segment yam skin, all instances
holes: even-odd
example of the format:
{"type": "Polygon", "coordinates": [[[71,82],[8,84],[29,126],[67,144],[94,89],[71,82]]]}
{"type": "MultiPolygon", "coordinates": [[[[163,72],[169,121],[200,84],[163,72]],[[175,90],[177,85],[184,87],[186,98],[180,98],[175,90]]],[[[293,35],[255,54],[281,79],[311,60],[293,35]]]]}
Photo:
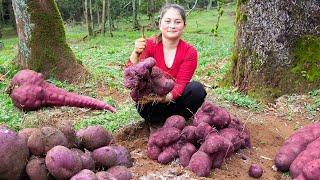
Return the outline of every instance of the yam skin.
{"type": "Polygon", "coordinates": [[[196,128],[195,132],[197,139],[201,141],[202,140],[204,140],[207,135],[216,131],[207,123],[203,122],[199,124],[196,128]]]}
{"type": "Polygon", "coordinates": [[[148,145],[147,148],[147,155],[150,159],[154,160],[158,160],[158,157],[162,151],[161,148],[157,147],[159,146],[153,145],[148,145]]]}
{"type": "Polygon", "coordinates": [[[235,117],[233,118],[232,118],[228,126],[228,128],[233,128],[239,131],[240,135],[239,133],[240,139],[241,139],[245,142],[244,143],[242,147],[240,148],[252,148],[252,146],[250,138],[250,134],[248,129],[244,123],[242,122],[241,121],[239,118],[235,117]]]}
{"type": "Polygon", "coordinates": [[[303,169],[305,165],[314,160],[319,159],[320,159],[320,153],[319,149],[320,145],[320,138],[318,138],[318,139],[309,144],[306,149],[299,154],[295,159],[290,166],[290,175],[294,178],[302,174],[303,169]]]}
{"type": "Polygon", "coordinates": [[[176,158],[178,157],[178,152],[171,146],[170,146],[166,148],[159,154],[158,158],[158,162],[162,164],[166,164],[172,161],[176,158]]]}
{"type": "Polygon", "coordinates": [[[21,176],[24,171],[29,155],[29,151],[24,138],[20,137],[17,133],[10,129],[5,126],[0,125],[0,153],[1,161],[2,161],[0,165],[0,179],[7,179],[18,180],[21,176]]]}
{"type": "Polygon", "coordinates": [[[29,138],[32,134],[34,132],[40,129],[36,128],[23,128],[25,129],[21,129],[18,133],[19,136],[25,139],[26,142],[26,144],[29,138]]]}
{"type": "Polygon", "coordinates": [[[194,117],[193,125],[196,126],[203,122],[207,123],[212,126],[216,127],[217,129],[221,129],[228,126],[231,120],[230,114],[224,109],[215,105],[211,102],[207,101],[205,101],[196,113],[194,117]]]}
{"type": "Polygon", "coordinates": [[[120,146],[110,146],[114,151],[116,155],[116,165],[119,166],[132,167],[133,163],[133,161],[129,151],[124,147],[120,146]]]}
{"type": "Polygon", "coordinates": [[[84,153],[82,150],[74,148],[73,148],[70,150],[74,152],[80,156],[82,164],[82,168],[84,169],[93,170],[95,169],[95,162],[92,156],[92,152],[91,152],[87,150],[86,149],[84,153]]]}
{"type": "Polygon", "coordinates": [[[43,107],[61,106],[65,106],[84,107],[94,109],[107,110],[112,112],[116,112],[115,108],[103,102],[87,96],[83,96],[68,92],[49,83],[44,80],[42,74],[35,72],[31,70],[21,70],[15,75],[11,81],[7,92],[10,96],[15,106],[23,110],[29,111],[33,110],[37,110],[43,107]]]}
{"type": "Polygon", "coordinates": [[[49,173],[46,167],[44,158],[40,158],[35,156],[31,158],[31,159],[28,163],[26,167],[26,172],[28,176],[31,180],[45,180],[54,179],[49,173]]]}
{"type": "Polygon", "coordinates": [[[293,134],[286,140],[284,144],[279,150],[276,155],[275,160],[275,164],[278,170],[284,172],[288,171],[292,163],[301,152],[305,150],[308,144],[318,138],[319,138],[320,134],[320,123],[316,123],[316,124],[309,125],[302,128],[297,131],[293,134]]]}
{"type": "Polygon", "coordinates": [[[244,147],[245,141],[242,139],[241,139],[239,131],[233,128],[225,128],[220,130],[219,135],[229,140],[232,144],[234,148],[234,151],[236,151],[240,149],[242,147],[244,147]]]}
{"type": "Polygon", "coordinates": [[[183,130],[186,124],[186,121],[184,117],[179,115],[174,115],[169,117],[168,117],[165,122],[163,126],[163,128],[170,127],[174,127],[178,129],[183,130]]]}
{"type": "Polygon", "coordinates": [[[76,134],[77,137],[80,141],[80,145],[87,149],[91,151],[98,148],[105,146],[107,146],[114,143],[113,135],[101,126],[97,125],[95,126],[90,126],[86,128],[82,129],[79,130],[76,134]]]}
{"type": "Polygon", "coordinates": [[[154,145],[161,148],[161,147],[165,147],[170,145],[176,142],[180,139],[181,133],[182,132],[178,129],[173,127],[169,127],[167,128],[161,128],[159,129],[155,132],[150,135],[148,142],[148,146],[152,146],[154,145]]]}
{"type": "Polygon", "coordinates": [[[207,153],[201,151],[197,151],[197,152],[193,154],[190,160],[188,167],[197,175],[201,177],[205,177],[209,175],[211,171],[212,167],[212,161],[210,157],[207,153]]]}
{"type": "Polygon", "coordinates": [[[185,126],[185,127],[181,132],[181,140],[186,142],[195,143],[196,143],[198,139],[197,138],[196,131],[196,127],[194,126],[185,126]]]}
{"type": "Polygon", "coordinates": [[[99,180],[117,180],[113,175],[105,171],[100,171],[96,173],[96,175],[98,179],[99,180]]]}
{"type": "Polygon", "coordinates": [[[92,154],[92,156],[97,165],[97,166],[101,166],[106,167],[108,168],[116,165],[117,163],[117,154],[114,149],[109,146],[105,146],[94,150],[92,154]]]}
{"type": "Polygon", "coordinates": [[[81,159],[78,154],[74,152],[66,147],[58,145],[58,146],[53,147],[52,149],[48,151],[46,156],[45,159],[46,166],[48,170],[55,178],[60,179],[66,179],[70,178],[76,174],[81,170],[82,170],[82,163],[81,159]]]}
{"type": "Polygon", "coordinates": [[[83,169],[72,177],[71,178],[70,180],[98,180],[98,178],[94,172],[90,170],[86,169],[83,169]]]}
{"type": "Polygon", "coordinates": [[[314,160],[306,164],[303,169],[303,175],[306,179],[311,180],[319,180],[320,178],[320,158],[315,160],[314,160]]]}
{"type": "Polygon", "coordinates": [[[43,155],[55,146],[60,145],[65,146],[69,145],[67,139],[61,131],[55,128],[51,127],[43,127],[39,130],[36,130],[29,138],[27,144],[29,149],[33,155],[37,155],[39,156],[43,155]]]}
{"type": "Polygon", "coordinates": [[[67,121],[60,121],[54,126],[58,129],[64,134],[68,141],[68,148],[72,148],[77,147],[78,143],[79,144],[78,140],[76,136],[76,132],[74,128],[73,127],[72,123],[67,121]]]}
{"type": "Polygon", "coordinates": [[[178,152],[180,165],[184,166],[182,167],[187,167],[193,154],[197,151],[197,149],[194,145],[190,143],[186,143],[178,152]]]}
{"type": "Polygon", "coordinates": [[[115,178],[121,180],[129,180],[133,178],[132,175],[132,174],[127,167],[123,166],[115,166],[110,168],[106,171],[109,173],[115,178]]]}

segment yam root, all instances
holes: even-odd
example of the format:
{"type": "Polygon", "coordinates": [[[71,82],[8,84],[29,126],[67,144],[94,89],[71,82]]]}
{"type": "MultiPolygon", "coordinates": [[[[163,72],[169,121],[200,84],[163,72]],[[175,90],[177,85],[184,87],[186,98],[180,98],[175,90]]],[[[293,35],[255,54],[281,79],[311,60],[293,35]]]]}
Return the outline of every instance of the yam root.
{"type": "Polygon", "coordinates": [[[49,83],[44,80],[42,74],[35,72],[31,70],[21,70],[15,75],[11,81],[10,85],[7,92],[10,96],[15,106],[20,109],[28,111],[33,110],[37,110],[43,107],[65,106],[69,106],[85,108],[104,110],[116,112],[115,108],[103,102],[87,96],[77,95],[78,94],[68,92],[49,83]]]}

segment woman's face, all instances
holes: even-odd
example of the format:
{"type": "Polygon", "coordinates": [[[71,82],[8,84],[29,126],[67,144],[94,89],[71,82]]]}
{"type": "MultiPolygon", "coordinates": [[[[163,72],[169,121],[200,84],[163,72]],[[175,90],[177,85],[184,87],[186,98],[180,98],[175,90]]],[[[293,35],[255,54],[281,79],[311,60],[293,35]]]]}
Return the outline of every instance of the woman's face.
{"type": "Polygon", "coordinates": [[[184,28],[185,27],[184,22],[180,14],[176,9],[172,8],[169,8],[163,16],[160,22],[159,27],[160,31],[162,32],[162,36],[167,39],[173,40],[178,39],[180,38],[183,32],[184,28]]]}

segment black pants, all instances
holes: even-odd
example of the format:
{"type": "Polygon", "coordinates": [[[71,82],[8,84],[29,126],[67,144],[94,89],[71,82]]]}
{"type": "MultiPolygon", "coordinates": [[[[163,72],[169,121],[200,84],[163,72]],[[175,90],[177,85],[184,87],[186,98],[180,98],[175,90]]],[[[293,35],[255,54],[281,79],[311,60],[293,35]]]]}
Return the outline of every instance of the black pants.
{"type": "Polygon", "coordinates": [[[202,84],[196,81],[191,81],[193,82],[188,83],[182,94],[175,102],[171,103],[150,103],[142,105],[136,105],[138,111],[141,117],[145,119],[146,122],[155,123],[162,123],[169,117],[173,115],[180,115],[186,118],[186,120],[193,116],[198,109],[204,101],[207,94],[202,84]]]}

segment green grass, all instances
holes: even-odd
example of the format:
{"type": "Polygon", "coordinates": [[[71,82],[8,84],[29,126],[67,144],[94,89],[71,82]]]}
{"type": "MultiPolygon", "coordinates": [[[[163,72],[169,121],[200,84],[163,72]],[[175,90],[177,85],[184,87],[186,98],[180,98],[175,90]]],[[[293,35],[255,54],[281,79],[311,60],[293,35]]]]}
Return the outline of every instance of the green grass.
{"type": "MultiPolygon", "coordinates": [[[[86,36],[85,28],[80,25],[65,27],[67,41],[78,59],[92,75],[92,78],[78,86],[59,81],[54,79],[49,79],[48,81],[69,91],[90,96],[102,100],[115,106],[118,110],[116,114],[100,111],[88,111],[81,119],[77,121],[76,127],[80,128],[95,124],[100,124],[112,131],[128,123],[141,120],[129,95],[129,91],[124,88],[123,83],[123,70],[133,48],[135,39],[141,37],[141,31],[132,31],[130,28],[131,24],[129,19],[125,19],[115,22],[117,30],[113,32],[114,37],[111,38],[107,32],[104,36],[100,34],[94,37],[82,39],[86,36]],[[97,86],[102,86],[106,87],[106,91],[116,91],[121,97],[121,103],[110,96],[98,95],[97,86]]],[[[226,58],[231,55],[234,33],[235,5],[224,6],[224,13],[221,19],[218,31],[218,36],[213,36],[211,30],[217,22],[217,14],[216,10],[204,11],[193,11],[188,17],[186,30],[183,38],[198,49],[198,54],[199,58],[198,67],[194,79],[213,86],[222,80],[223,75],[230,69],[231,65],[226,58]]],[[[26,126],[39,125],[50,121],[50,117],[57,113],[55,109],[46,108],[40,112],[33,112],[23,113],[17,110],[13,105],[9,97],[4,93],[0,94],[0,117],[1,121],[16,129],[26,126]],[[53,114],[46,118],[41,114],[49,114],[49,112],[53,114]]],[[[17,68],[12,65],[12,61],[17,54],[18,46],[18,39],[11,34],[1,40],[5,46],[1,51],[0,56],[0,75],[6,74],[5,78],[1,83],[0,90],[3,92],[8,84],[13,75],[17,72],[17,68]]],[[[258,103],[251,99],[238,93],[233,92],[229,89],[223,88],[212,90],[214,94],[221,98],[239,106],[251,109],[258,109],[258,103]]],[[[148,37],[157,33],[158,30],[144,32],[148,37]]],[[[145,25],[147,21],[146,17],[140,17],[141,24],[145,25]]]]}

